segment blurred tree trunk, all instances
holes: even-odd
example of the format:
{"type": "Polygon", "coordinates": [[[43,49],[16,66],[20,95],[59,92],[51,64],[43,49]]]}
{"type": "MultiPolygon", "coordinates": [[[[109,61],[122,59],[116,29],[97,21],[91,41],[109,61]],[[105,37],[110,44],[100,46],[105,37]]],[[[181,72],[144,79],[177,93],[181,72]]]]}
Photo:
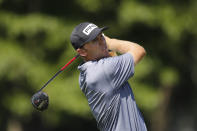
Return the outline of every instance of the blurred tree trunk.
{"type": "Polygon", "coordinates": [[[154,131],[165,131],[169,130],[166,128],[169,127],[168,124],[170,118],[169,115],[170,114],[169,111],[169,106],[172,93],[173,89],[173,86],[163,86],[161,89],[161,98],[160,102],[161,101],[156,110],[155,114],[153,116],[153,123],[151,125],[151,130],[154,131]]]}

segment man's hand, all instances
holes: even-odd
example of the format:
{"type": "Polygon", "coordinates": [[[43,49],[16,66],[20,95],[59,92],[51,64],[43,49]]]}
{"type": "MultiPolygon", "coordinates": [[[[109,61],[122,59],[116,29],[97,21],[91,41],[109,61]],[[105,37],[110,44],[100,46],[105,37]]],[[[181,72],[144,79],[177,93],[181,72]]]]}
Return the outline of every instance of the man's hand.
{"type": "Polygon", "coordinates": [[[116,56],[117,56],[117,55],[115,51],[111,51],[110,49],[109,53],[111,57],[116,56]]]}

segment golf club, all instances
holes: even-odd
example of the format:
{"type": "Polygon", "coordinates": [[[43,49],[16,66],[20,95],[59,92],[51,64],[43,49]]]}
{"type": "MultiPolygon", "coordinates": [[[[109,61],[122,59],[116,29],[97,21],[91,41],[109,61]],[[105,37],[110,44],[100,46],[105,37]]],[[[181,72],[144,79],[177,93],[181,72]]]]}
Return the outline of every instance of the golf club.
{"type": "Polygon", "coordinates": [[[42,111],[47,109],[48,108],[49,100],[48,95],[44,92],[42,92],[42,90],[58,75],[70,64],[78,57],[79,57],[79,54],[78,54],[74,57],[66,64],[50,79],[49,79],[39,91],[32,96],[31,100],[32,104],[37,110],[42,111]]]}

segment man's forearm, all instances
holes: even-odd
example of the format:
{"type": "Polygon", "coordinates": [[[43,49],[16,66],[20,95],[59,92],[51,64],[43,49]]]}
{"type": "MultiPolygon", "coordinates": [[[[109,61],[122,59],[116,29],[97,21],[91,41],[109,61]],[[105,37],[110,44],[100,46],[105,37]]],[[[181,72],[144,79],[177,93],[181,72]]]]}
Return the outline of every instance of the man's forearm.
{"type": "Polygon", "coordinates": [[[144,48],[138,44],[128,41],[115,39],[112,39],[106,36],[105,37],[108,48],[109,49],[113,51],[117,52],[121,54],[128,53],[132,54],[132,56],[134,57],[134,61],[136,65],[144,56],[145,56],[146,52],[144,48]]]}

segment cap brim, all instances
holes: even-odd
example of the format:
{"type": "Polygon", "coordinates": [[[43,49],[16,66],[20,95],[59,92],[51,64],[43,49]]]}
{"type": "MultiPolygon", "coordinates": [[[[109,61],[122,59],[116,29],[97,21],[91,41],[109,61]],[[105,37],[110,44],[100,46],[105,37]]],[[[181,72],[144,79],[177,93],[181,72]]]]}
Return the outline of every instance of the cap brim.
{"type": "Polygon", "coordinates": [[[93,35],[92,33],[92,35],[84,44],[93,40],[102,32],[108,29],[109,27],[106,26],[98,29],[97,30],[93,35]]]}
{"type": "Polygon", "coordinates": [[[104,31],[110,28],[106,26],[101,28],[100,27],[101,31],[104,31]]]}

